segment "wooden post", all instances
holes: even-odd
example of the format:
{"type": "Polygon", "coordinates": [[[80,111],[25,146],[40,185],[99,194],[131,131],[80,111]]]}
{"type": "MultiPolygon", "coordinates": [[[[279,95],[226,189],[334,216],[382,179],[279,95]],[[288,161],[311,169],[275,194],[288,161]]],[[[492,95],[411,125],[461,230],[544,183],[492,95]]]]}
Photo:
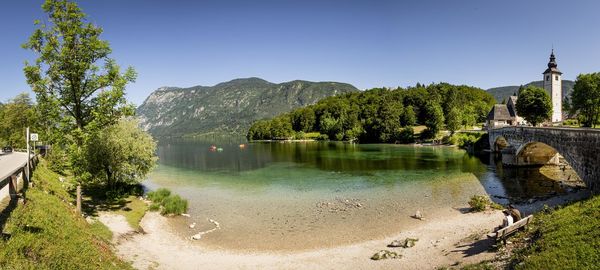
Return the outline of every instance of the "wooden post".
{"type": "Polygon", "coordinates": [[[30,151],[30,131],[28,126],[26,129],[26,135],[27,153],[27,170],[26,168],[27,173],[26,174],[27,178],[27,182],[30,182],[30,167],[31,169],[30,162],[31,158],[30,151]]]}
{"type": "Polygon", "coordinates": [[[82,213],[81,194],[81,186],[79,183],[76,190],[76,209],[77,213],[81,214],[82,213]]]}
{"type": "Polygon", "coordinates": [[[16,175],[12,175],[10,176],[9,185],[9,196],[11,200],[17,197],[17,190],[18,188],[17,177],[16,175]]]}

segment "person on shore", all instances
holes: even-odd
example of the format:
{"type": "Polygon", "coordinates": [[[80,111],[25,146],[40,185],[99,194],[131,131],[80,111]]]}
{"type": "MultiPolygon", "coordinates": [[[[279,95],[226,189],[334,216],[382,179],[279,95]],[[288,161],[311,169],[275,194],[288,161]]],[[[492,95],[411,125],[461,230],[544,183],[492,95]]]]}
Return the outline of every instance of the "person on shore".
{"type": "Polygon", "coordinates": [[[513,218],[511,214],[511,211],[507,210],[503,210],[504,216],[503,222],[501,227],[499,229],[505,228],[513,224],[514,222],[513,218]]]}
{"type": "Polygon", "coordinates": [[[494,229],[493,232],[488,234],[487,237],[490,238],[495,238],[497,234],[498,231],[509,226],[513,224],[513,218],[509,210],[505,209],[503,212],[504,216],[502,224],[494,229]]]}
{"type": "Polygon", "coordinates": [[[509,212],[513,219],[513,222],[516,222],[522,219],[522,216],[520,211],[511,204],[509,204],[508,207],[509,212]]]}

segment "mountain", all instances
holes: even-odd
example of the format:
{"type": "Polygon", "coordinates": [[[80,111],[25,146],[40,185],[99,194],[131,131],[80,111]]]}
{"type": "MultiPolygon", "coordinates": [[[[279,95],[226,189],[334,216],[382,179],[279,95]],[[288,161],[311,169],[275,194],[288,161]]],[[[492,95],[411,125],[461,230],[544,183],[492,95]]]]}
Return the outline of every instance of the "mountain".
{"type": "MultiPolygon", "coordinates": [[[[490,94],[492,94],[498,103],[501,103],[504,99],[508,99],[508,97],[517,93],[520,86],[505,86],[499,87],[491,88],[487,90],[490,94]]],[[[562,94],[563,98],[570,96],[573,90],[574,81],[566,80],[562,80],[562,94]]],[[[543,86],[543,81],[534,81],[524,85],[524,87],[532,85],[542,88],[543,86]]]]}
{"type": "Polygon", "coordinates": [[[296,108],[312,104],[325,97],[359,91],[355,87],[349,84],[333,82],[313,82],[297,80],[278,84],[272,83],[259,78],[244,78],[218,84],[212,87],[196,86],[188,88],[168,87],[159,88],[150,95],[137,110],[141,126],[156,137],[194,135],[213,133],[230,133],[243,135],[254,121],[265,118],[270,118],[282,113],[290,111],[296,108]]]}

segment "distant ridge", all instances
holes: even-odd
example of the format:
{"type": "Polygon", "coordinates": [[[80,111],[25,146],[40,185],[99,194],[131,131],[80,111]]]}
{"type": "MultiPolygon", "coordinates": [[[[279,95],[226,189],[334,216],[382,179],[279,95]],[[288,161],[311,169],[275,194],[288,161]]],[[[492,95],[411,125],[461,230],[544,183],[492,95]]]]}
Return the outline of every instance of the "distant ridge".
{"type": "MultiPolygon", "coordinates": [[[[517,93],[520,86],[504,86],[500,87],[495,87],[486,90],[493,95],[497,102],[499,103],[506,99],[515,93],[517,93]]],[[[573,90],[574,81],[568,80],[562,80],[562,92],[563,98],[570,97],[573,90]]],[[[543,81],[534,81],[527,84],[523,85],[524,87],[532,85],[539,87],[543,87],[543,81]]]]}
{"type": "Polygon", "coordinates": [[[196,86],[187,88],[171,87],[162,87],[151,93],[137,110],[143,128],[155,136],[160,137],[170,136],[175,137],[214,133],[223,134],[239,134],[243,136],[253,121],[265,118],[270,118],[293,109],[315,103],[325,97],[359,91],[354,86],[345,83],[331,82],[314,82],[299,80],[275,84],[257,77],[236,79],[211,86],[196,86]]]}

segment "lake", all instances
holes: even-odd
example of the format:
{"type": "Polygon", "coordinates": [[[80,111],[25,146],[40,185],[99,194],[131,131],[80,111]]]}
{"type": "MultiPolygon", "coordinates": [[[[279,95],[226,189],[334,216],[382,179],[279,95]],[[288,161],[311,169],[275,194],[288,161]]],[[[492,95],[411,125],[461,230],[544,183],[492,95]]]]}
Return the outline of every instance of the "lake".
{"type": "Polygon", "coordinates": [[[294,142],[248,143],[241,139],[230,139],[217,142],[186,140],[161,141],[158,148],[159,164],[144,184],[151,189],[165,187],[189,200],[191,218],[179,217],[172,219],[174,227],[184,238],[215,227],[210,218],[220,223],[220,229],[205,235],[197,243],[216,249],[287,251],[329,247],[382,238],[419,224],[419,220],[410,217],[418,210],[426,216],[441,215],[464,210],[471,196],[489,194],[497,202],[505,204],[530,198],[567,192],[551,178],[565,179],[572,171],[549,168],[508,169],[498,165],[492,156],[474,156],[454,147],[377,144],[355,144],[336,142],[294,142]],[[193,222],[198,224],[193,230],[188,226],[193,222]]]}

